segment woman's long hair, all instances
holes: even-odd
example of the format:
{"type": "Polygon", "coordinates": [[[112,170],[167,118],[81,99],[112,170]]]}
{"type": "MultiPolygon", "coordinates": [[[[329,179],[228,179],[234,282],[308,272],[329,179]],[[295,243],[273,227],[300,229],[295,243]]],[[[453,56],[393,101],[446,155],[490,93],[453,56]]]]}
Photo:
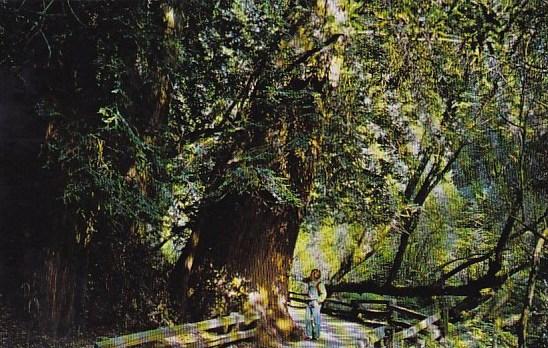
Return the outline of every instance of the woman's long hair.
{"type": "Polygon", "coordinates": [[[318,269],[313,269],[308,277],[304,279],[306,281],[304,282],[319,281],[321,277],[321,271],[318,269]]]}

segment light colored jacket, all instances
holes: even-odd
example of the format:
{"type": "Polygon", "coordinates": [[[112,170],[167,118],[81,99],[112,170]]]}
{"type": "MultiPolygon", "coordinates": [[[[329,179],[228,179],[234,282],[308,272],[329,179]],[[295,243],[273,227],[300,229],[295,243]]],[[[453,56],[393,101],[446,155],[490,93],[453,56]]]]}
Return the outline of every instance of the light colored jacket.
{"type": "Polygon", "coordinates": [[[327,294],[325,286],[322,282],[318,280],[319,281],[310,281],[307,283],[308,289],[308,295],[311,300],[311,305],[316,306],[318,306],[326,300],[327,294]]]}

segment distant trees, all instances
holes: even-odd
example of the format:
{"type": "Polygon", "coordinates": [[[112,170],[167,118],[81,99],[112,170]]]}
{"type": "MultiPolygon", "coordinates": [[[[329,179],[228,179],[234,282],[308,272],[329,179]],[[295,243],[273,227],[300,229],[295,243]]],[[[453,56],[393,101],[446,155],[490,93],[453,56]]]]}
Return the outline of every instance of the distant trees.
{"type": "Polygon", "coordinates": [[[499,292],[504,293],[522,280],[525,270],[531,266],[530,256],[539,235],[546,225],[545,191],[536,184],[540,168],[544,166],[537,144],[546,137],[546,107],[539,93],[547,81],[538,74],[547,64],[540,57],[547,27],[539,22],[545,13],[537,7],[541,3],[513,4],[504,7],[464,2],[434,4],[418,3],[363,6],[356,22],[356,34],[348,54],[349,67],[332,105],[339,117],[331,128],[340,132],[339,141],[322,153],[331,158],[317,184],[319,190],[329,191],[328,197],[320,195],[314,206],[325,214],[330,214],[342,223],[363,226],[337,267],[331,270],[332,291],[374,292],[394,296],[429,297],[442,295],[465,296],[453,308],[452,315],[456,318],[488,301],[492,303],[499,292]]]}

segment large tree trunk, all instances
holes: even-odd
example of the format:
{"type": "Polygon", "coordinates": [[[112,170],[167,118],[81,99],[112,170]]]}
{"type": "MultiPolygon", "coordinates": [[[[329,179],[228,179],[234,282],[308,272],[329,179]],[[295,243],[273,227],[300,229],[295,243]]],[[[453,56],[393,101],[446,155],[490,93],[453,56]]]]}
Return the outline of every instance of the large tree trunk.
{"type": "Polygon", "coordinates": [[[85,266],[82,262],[84,258],[78,253],[71,252],[74,255],[67,255],[66,251],[57,251],[49,250],[45,256],[44,264],[36,269],[40,271],[34,275],[38,278],[39,291],[39,295],[35,303],[33,298],[28,299],[31,306],[37,306],[33,309],[38,312],[39,326],[40,330],[54,336],[61,335],[66,333],[75,326],[82,323],[80,320],[83,312],[84,302],[86,291],[86,281],[85,266]]]}
{"type": "MultiPolygon", "coordinates": [[[[303,156],[297,156],[295,148],[268,165],[286,178],[302,204],[282,203],[273,198],[271,192],[263,191],[242,193],[232,192],[218,200],[211,200],[202,206],[191,237],[173,273],[173,291],[182,298],[183,312],[187,320],[199,320],[233,311],[239,311],[243,309],[250,293],[256,293],[254,305],[263,316],[261,333],[272,342],[272,335],[285,338],[299,332],[287,312],[288,277],[292,264],[292,259],[304,208],[308,201],[314,169],[314,160],[317,155],[317,147],[307,146],[303,156]]],[[[297,134],[311,139],[316,125],[302,121],[298,114],[291,114],[281,128],[282,132],[271,130],[258,136],[250,142],[254,147],[258,143],[271,145],[270,141],[275,138],[283,143],[288,142],[297,134]],[[285,137],[278,137],[282,133],[286,133],[285,137]]]]}
{"type": "Polygon", "coordinates": [[[37,87],[42,83],[40,76],[32,67],[22,66],[18,77],[7,69],[0,70],[0,78],[3,82],[0,92],[0,214],[0,277],[1,291],[22,317],[31,319],[34,327],[44,332],[55,335],[66,332],[72,323],[80,317],[80,310],[83,302],[85,282],[80,281],[86,272],[81,252],[63,219],[63,209],[55,200],[59,195],[57,177],[44,170],[40,154],[47,132],[48,121],[38,118],[43,116],[33,108],[39,100],[37,87]]]}
{"type": "MultiPolygon", "coordinates": [[[[202,319],[227,311],[240,309],[230,307],[240,305],[238,299],[230,298],[230,291],[238,291],[236,282],[232,282],[235,278],[244,279],[242,293],[259,290],[263,308],[269,311],[268,318],[278,320],[287,318],[288,313],[284,302],[287,298],[288,276],[292,263],[292,258],[300,221],[300,209],[290,206],[268,206],[262,198],[249,195],[228,197],[209,206],[201,218],[196,236],[200,239],[194,254],[194,267],[189,275],[188,288],[186,294],[186,307],[192,319],[202,319]]],[[[278,329],[288,332],[291,327],[278,325],[278,329]]],[[[288,324],[283,319],[276,324],[288,324]]]]}

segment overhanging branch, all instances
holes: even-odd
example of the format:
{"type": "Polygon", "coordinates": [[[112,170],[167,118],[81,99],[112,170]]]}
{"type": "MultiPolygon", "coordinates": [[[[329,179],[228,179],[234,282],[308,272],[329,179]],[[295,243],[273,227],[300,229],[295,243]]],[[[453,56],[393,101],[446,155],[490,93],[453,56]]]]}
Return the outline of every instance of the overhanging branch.
{"type": "Polygon", "coordinates": [[[387,284],[380,285],[374,281],[367,281],[351,283],[344,283],[327,286],[328,293],[339,292],[354,292],[361,293],[365,292],[391,296],[408,297],[456,296],[467,296],[475,294],[484,289],[500,287],[505,282],[513,275],[522,270],[526,269],[529,265],[525,263],[514,268],[503,274],[493,275],[490,271],[481,277],[464,284],[452,286],[446,286],[443,284],[437,283],[421,286],[398,286],[387,284]]]}
{"type": "Polygon", "coordinates": [[[332,44],[336,42],[339,38],[344,36],[344,34],[339,33],[331,36],[324,42],[319,46],[305,52],[285,69],[285,71],[290,71],[299,65],[305,62],[313,56],[332,44]]]}

